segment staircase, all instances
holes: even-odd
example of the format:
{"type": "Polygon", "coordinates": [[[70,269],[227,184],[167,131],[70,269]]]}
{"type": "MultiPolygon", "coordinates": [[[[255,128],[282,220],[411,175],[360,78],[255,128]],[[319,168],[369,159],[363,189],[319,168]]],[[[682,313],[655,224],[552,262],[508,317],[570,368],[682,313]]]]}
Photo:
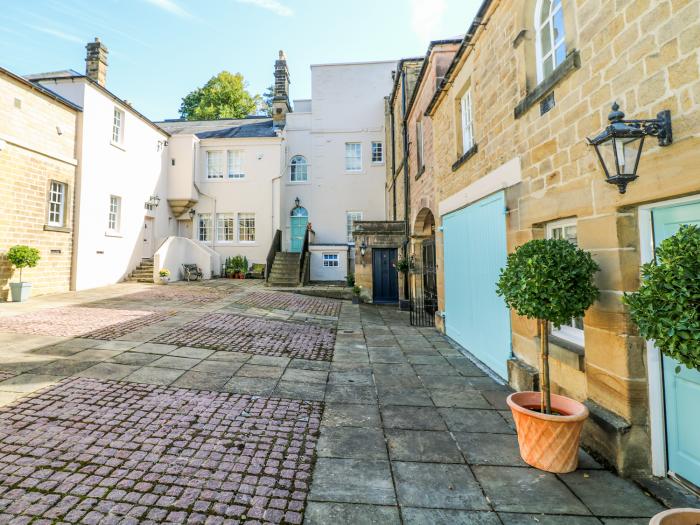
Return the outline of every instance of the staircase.
{"type": "Polygon", "coordinates": [[[273,264],[270,273],[268,281],[268,286],[296,286],[299,284],[300,260],[300,254],[289,252],[276,252],[273,264]]]}
{"type": "Polygon", "coordinates": [[[127,279],[127,281],[132,281],[146,283],[154,283],[153,275],[154,267],[154,262],[152,258],[148,259],[143,259],[139,265],[130,275],[127,279]]]}

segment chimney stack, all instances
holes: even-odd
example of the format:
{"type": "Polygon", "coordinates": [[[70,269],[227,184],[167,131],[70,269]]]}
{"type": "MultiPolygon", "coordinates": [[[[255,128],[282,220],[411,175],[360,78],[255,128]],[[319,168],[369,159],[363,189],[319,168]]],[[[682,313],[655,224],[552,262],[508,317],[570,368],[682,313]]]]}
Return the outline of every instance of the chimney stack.
{"type": "Polygon", "coordinates": [[[286,121],[286,114],[291,111],[289,99],[289,84],[290,84],[288,68],[284,51],[280,50],[278,59],[275,63],[275,68],[274,75],[275,79],[274,88],[274,94],[272,103],[273,121],[274,127],[279,128],[284,128],[286,121]]]}
{"type": "Polygon", "coordinates": [[[95,37],[94,42],[91,42],[86,45],[87,54],[85,59],[86,63],[86,76],[98,83],[99,85],[104,87],[106,83],[107,65],[108,67],[107,59],[108,51],[106,47],[100,42],[99,38],[95,37]]]}

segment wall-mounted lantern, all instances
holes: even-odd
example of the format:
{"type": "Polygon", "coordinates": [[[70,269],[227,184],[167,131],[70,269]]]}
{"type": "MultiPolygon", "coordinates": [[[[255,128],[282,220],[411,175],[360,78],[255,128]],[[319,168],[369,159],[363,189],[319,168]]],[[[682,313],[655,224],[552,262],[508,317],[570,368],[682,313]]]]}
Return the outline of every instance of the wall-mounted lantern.
{"type": "Polygon", "coordinates": [[[295,199],[295,207],[300,207],[300,198],[297,196],[295,199]]]}
{"type": "Polygon", "coordinates": [[[161,199],[158,195],[151,195],[148,200],[145,204],[145,208],[149,210],[151,210],[158,207],[159,203],[161,199]]]}
{"type": "Polygon", "coordinates": [[[188,213],[190,217],[191,221],[192,219],[193,221],[196,214],[196,210],[193,208],[191,208],[188,213]]]}
{"type": "Polygon", "coordinates": [[[655,119],[624,120],[625,115],[620,109],[616,101],[612,106],[612,110],[608,117],[610,124],[595,137],[587,139],[590,145],[594,146],[608,183],[617,185],[621,194],[625,194],[627,184],[637,178],[637,170],[643,147],[644,139],[647,135],[657,137],[659,146],[669,146],[672,142],[672,132],[671,115],[669,110],[665,110],[658,113],[655,119]]]}
{"type": "Polygon", "coordinates": [[[364,258],[367,248],[366,240],[364,239],[363,239],[360,245],[360,253],[363,258],[364,258]]]}

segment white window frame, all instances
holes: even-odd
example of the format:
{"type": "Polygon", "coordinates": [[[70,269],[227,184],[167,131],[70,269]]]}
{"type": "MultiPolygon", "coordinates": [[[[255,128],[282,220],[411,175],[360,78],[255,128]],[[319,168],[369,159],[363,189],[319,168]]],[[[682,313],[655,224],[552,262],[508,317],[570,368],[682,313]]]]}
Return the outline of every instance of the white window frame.
{"type": "Polygon", "coordinates": [[[324,268],[339,268],[339,264],[340,260],[338,253],[322,253],[322,263],[324,268]]]}
{"type": "Polygon", "coordinates": [[[462,154],[467,153],[474,145],[474,132],[471,89],[468,89],[462,96],[460,100],[461,125],[462,139],[462,154]]]}
{"type": "Polygon", "coordinates": [[[346,211],[346,228],[347,244],[354,244],[352,233],[354,222],[362,220],[363,215],[363,211],[346,211]]]}
{"type": "Polygon", "coordinates": [[[371,160],[372,164],[377,165],[384,163],[384,143],[381,141],[371,141],[371,160]]]}
{"type": "Polygon", "coordinates": [[[551,0],[550,7],[550,11],[546,20],[541,23],[541,12],[543,8],[543,0],[537,0],[536,7],[534,13],[535,40],[536,48],[536,62],[538,83],[545,79],[544,68],[545,61],[551,56],[552,58],[552,71],[566,58],[565,27],[562,27],[562,33],[555,42],[553,18],[563,9],[561,0],[551,0]],[[547,53],[543,55],[542,42],[542,32],[546,25],[548,26],[550,49],[547,53]],[[557,50],[563,46],[563,58],[557,63],[557,50]],[[553,10],[551,6],[556,3],[553,10]]]}
{"type": "Polygon", "coordinates": [[[220,243],[234,243],[236,240],[236,234],[237,230],[236,217],[235,213],[220,213],[216,215],[216,241],[220,243]],[[230,228],[230,238],[224,238],[224,232],[228,230],[230,228]],[[227,222],[229,226],[225,226],[227,222]]]}
{"type": "Polygon", "coordinates": [[[122,200],[120,196],[110,195],[109,205],[108,220],[108,231],[113,232],[119,232],[121,225],[121,218],[122,200]]]}
{"type": "Polygon", "coordinates": [[[242,213],[238,213],[238,226],[237,230],[238,234],[238,241],[242,243],[254,243],[256,240],[256,230],[255,213],[244,212],[242,213]],[[252,224],[248,223],[248,221],[252,220],[252,224]]]}
{"type": "Polygon", "coordinates": [[[112,133],[112,137],[111,142],[114,144],[122,145],[124,141],[124,128],[125,112],[116,106],[114,106],[113,119],[112,133]]]}
{"type": "Polygon", "coordinates": [[[345,142],[345,172],[357,173],[362,171],[362,142],[345,142]],[[359,161],[359,167],[353,167],[356,161],[359,161]],[[351,157],[349,154],[352,148],[353,154],[351,157]],[[356,151],[359,155],[353,155],[356,151]]]}
{"type": "Polygon", "coordinates": [[[424,157],[424,138],[423,121],[419,119],[416,123],[416,153],[417,167],[419,171],[425,166],[424,157]]]}
{"type": "Polygon", "coordinates": [[[197,231],[197,239],[201,242],[210,242],[212,239],[212,225],[211,214],[207,213],[206,214],[202,213],[203,214],[198,214],[197,231]]]}
{"type": "Polygon", "coordinates": [[[242,150],[227,150],[226,154],[227,164],[226,172],[228,180],[240,180],[245,178],[245,174],[242,168],[243,162],[243,154],[242,150]]]}
{"type": "Polygon", "coordinates": [[[48,215],[47,222],[48,226],[61,227],[65,226],[65,212],[66,204],[67,184],[57,181],[51,180],[50,183],[48,201],[48,215]]]}
{"type": "Polygon", "coordinates": [[[308,163],[305,157],[301,155],[295,155],[290,159],[290,164],[289,181],[292,183],[305,183],[309,181],[308,174],[308,163]],[[304,168],[300,171],[303,172],[303,179],[299,178],[296,179],[293,177],[301,175],[295,172],[299,171],[299,168],[304,168]]]}
{"type": "Polygon", "coordinates": [[[206,150],[206,180],[223,180],[227,168],[226,163],[226,150],[206,150]]]}
{"type": "MultiPolygon", "coordinates": [[[[583,348],[585,343],[584,334],[584,330],[574,326],[574,319],[572,319],[569,325],[563,325],[558,328],[551,326],[551,334],[554,336],[574,344],[575,345],[583,348]]],[[[563,233],[566,228],[571,227],[577,228],[577,222],[575,218],[570,218],[551,222],[546,225],[546,237],[549,239],[555,238],[555,231],[560,229],[563,233]]],[[[567,239],[563,236],[558,238],[567,239]]]]}

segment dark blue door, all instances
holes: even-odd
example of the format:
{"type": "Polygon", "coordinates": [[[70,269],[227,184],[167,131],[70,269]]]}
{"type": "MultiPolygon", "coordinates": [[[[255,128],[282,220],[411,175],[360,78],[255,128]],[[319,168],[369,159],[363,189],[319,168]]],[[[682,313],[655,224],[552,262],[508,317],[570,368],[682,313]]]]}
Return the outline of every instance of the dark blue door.
{"type": "Polygon", "coordinates": [[[373,291],[373,301],[376,303],[398,303],[398,276],[396,268],[397,249],[393,248],[373,248],[372,253],[373,291]]]}

